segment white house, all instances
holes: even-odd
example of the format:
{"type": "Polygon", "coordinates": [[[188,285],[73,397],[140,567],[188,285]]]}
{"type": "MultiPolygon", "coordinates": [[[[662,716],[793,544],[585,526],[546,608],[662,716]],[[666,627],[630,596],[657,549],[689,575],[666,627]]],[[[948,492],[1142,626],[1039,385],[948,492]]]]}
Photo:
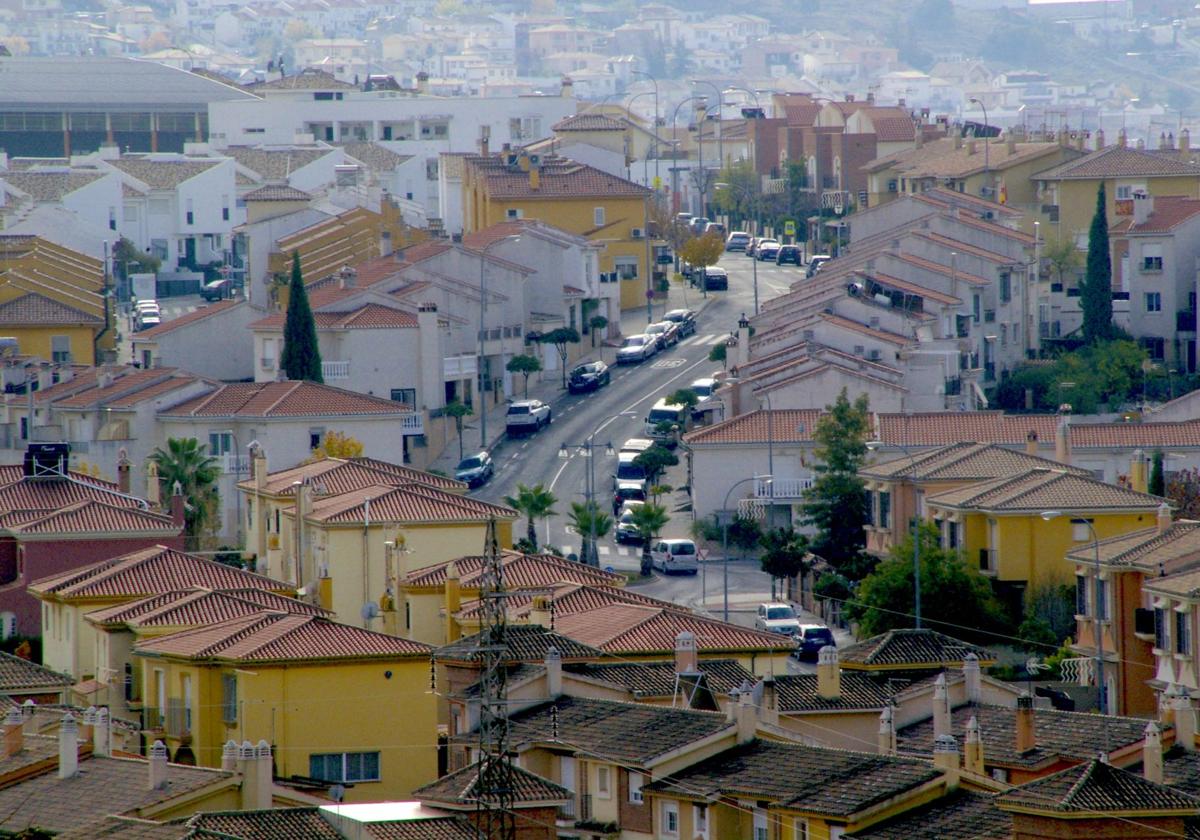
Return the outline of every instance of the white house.
{"type": "Polygon", "coordinates": [[[142,368],[184,368],[204,377],[220,381],[248,380],[254,373],[254,342],[247,326],[265,313],[243,300],[225,300],[201,307],[147,330],[133,333],[131,337],[132,357],[142,368]]]}

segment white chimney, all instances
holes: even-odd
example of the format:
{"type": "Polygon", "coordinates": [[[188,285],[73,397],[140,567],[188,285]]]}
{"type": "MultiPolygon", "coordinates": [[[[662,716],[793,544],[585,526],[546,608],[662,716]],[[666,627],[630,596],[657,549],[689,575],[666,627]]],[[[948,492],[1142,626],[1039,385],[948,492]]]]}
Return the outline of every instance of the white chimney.
{"type": "Polygon", "coordinates": [[[878,752],[882,755],[896,755],[896,733],[894,723],[893,711],[891,706],[885,706],[881,713],[878,734],[878,752]]]}
{"type": "Polygon", "coordinates": [[[754,739],[756,735],[758,719],[757,710],[753,702],[753,690],[748,686],[747,689],[741,692],[736,712],[737,716],[737,740],[738,744],[748,743],[754,739]]]}
{"type": "Polygon", "coordinates": [[[827,700],[836,700],[840,698],[840,665],[836,647],[827,644],[819,650],[817,672],[818,679],[817,694],[827,700]]]}
{"type": "Polygon", "coordinates": [[[549,698],[554,698],[562,695],[563,691],[561,656],[555,647],[550,647],[546,653],[544,664],[546,671],[546,678],[547,690],[549,698]]]}
{"type": "Polygon", "coordinates": [[[968,771],[981,775],[985,772],[985,767],[980,728],[977,720],[973,715],[968,722],[965,739],[964,766],[968,771]]]}
{"type": "Polygon", "coordinates": [[[238,757],[238,768],[242,775],[242,810],[261,810],[270,809],[272,802],[271,746],[263,739],[256,746],[246,739],[239,748],[238,757]]]}
{"type": "Polygon", "coordinates": [[[21,705],[21,710],[24,723],[24,734],[29,735],[38,734],[39,728],[37,721],[36,709],[36,705],[32,699],[28,699],[21,705]]]}
{"type": "Polygon", "coordinates": [[[3,754],[5,758],[11,757],[21,752],[24,747],[23,717],[19,707],[14,706],[9,708],[4,720],[3,737],[3,754]]]}
{"type": "Polygon", "coordinates": [[[93,731],[93,755],[98,756],[109,757],[112,753],[111,721],[108,709],[103,707],[96,710],[93,731]]]}
{"type": "Polygon", "coordinates": [[[1163,753],[1160,729],[1152,720],[1147,725],[1144,731],[1143,756],[1143,773],[1146,780],[1159,784],[1163,784],[1163,753]]]}
{"type": "Polygon", "coordinates": [[[934,742],[934,765],[940,769],[949,770],[957,770],[959,766],[959,754],[957,741],[951,734],[935,735],[934,742]]]}
{"type": "Polygon", "coordinates": [[[944,674],[939,674],[935,681],[933,692],[933,722],[935,738],[951,735],[951,720],[948,691],[944,674]]]}
{"type": "Polygon", "coordinates": [[[160,740],[156,740],[150,749],[148,765],[149,777],[149,789],[154,790],[165,790],[168,783],[168,753],[165,744],[160,740]]]}
{"type": "Polygon", "coordinates": [[[238,753],[238,746],[236,742],[231,739],[223,744],[221,763],[221,769],[227,771],[236,771],[237,767],[238,753]]]}
{"type": "Polygon", "coordinates": [[[981,673],[978,656],[973,653],[968,653],[964,658],[963,671],[964,675],[967,700],[971,705],[979,705],[982,701],[982,688],[981,673]]]}
{"type": "Polygon", "coordinates": [[[78,771],[78,726],[75,718],[68,712],[61,721],[59,731],[59,756],[58,779],[67,779],[75,777],[78,771]]]}
{"type": "Polygon", "coordinates": [[[675,670],[677,674],[693,674],[698,672],[697,651],[695,635],[689,631],[682,631],[675,638],[675,670]]]}
{"type": "Polygon", "coordinates": [[[1174,725],[1176,736],[1176,743],[1188,752],[1196,752],[1195,738],[1196,732],[1196,724],[1195,711],[1191,704],[1191,700],[1186,689],[1178,685],[1174,708],[1174,725]]]}

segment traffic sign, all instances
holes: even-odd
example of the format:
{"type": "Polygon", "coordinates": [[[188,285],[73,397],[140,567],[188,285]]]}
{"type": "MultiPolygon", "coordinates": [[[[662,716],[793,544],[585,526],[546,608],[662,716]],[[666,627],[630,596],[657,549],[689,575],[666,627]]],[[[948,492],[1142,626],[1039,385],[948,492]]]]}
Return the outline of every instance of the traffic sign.
{"type": "Polygon", "coordinates": [[[793,237],[796,235],[796,224],[794,220],[785,220],[784,225],[784,232],[786,236],[793,237]]]}
{"type": "Polygon", "coordinates": [[[701,562],[705,562],[709,555],[709,550],[702,548],[697,550],[697,555],[700,561],[701,562]]]}
{"type": "Polygon", "coordinates": [[[611,574],[611,573],[615,573],[615,569],[612,565],[604,567],[604,571],[611,574]]]}

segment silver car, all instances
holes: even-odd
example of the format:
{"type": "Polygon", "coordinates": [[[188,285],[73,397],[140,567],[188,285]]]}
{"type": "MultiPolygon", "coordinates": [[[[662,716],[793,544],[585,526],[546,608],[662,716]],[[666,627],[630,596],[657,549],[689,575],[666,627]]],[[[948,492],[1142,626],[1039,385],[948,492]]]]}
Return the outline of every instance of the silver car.
{"type": "Polygon", "coordinates": [[[616,360],[618,364],[628,364],[639,363],[654,355],[657,350],[657,337],[644,334],[627,337],[622,345],[616,352],[616,360]]]}

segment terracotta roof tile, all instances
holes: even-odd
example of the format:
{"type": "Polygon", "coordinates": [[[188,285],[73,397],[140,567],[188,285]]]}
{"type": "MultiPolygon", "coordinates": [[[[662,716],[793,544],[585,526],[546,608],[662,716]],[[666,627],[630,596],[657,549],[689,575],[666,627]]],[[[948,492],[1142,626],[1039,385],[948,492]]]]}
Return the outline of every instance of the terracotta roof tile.
{"type": "Polygon", "coordinates": [[[1090,476],[1090,471],[1077,467],[1067,466],[1054,461],[996,445],[963,442],[917,454],[912,458],[905,456],[865,467],[858,472],[865,478],[881,478],[906,479],[912,481],[981,480],[1010,476],[1035,468],[1060,470],[1090,476]]]}
{"type": "Polygon", "coordinates": [[[295,592],[292,585],[163,546],[154,546],[58,575],[34,581],[29,588],[35,594],[54,595],[62,599],[141,597],[195,587],[214,589],[256,589],[282,593],[295,592]]]}
{"type": "Polygon", "coordinates": [[[965,177],[985,170],[984,144],[988,146],[986,163],[994,171],[1005,170],[1040,158],[1059,154],[1062,150],[1057,142],[1041,142],[1017,143],[1013,153],[1009,153],[1006,141],[994,139],[990,142],[982,138],[976,141],[974,155],[970,150],[970,141],[963,141],[956,150],[956,138],[949,137],[925,142],[922,146],[890,154],[868,162],[863,168],[867,171],[893,170],[909,178],[965,177]]]}
{"type": "Polygon", "coordinates": [[[625,121],[599,113],[584,113],[570,116],[563,119],[551,126],[551,130],[555,132],[588,131],[623,131],[628,127],[625,121]]]}
{"type": "Polygon", "coordinates": [[[300,614],[331,616],[330,612],[314,605],[268,591],[255,589],[217,590],[193,588],[163,593],[87,614],[86,618],[91,624],[109,626],[127,625],[131,627],[185,627],[213,625],[233,619],[257,614],[267,610],[300,614]]]}
{"type": "Polygon", "coordinates": [[[769,415],[767,411],[760,409],[738,417],[723,421],[685,435],[684,439],[687,444],[728,444],[765,442],[768,438],[768,428],[770,424],[773,439],[781,443],[810,442],[817,422],[824,412],[817,409],[782,409],[769,415]]]}
{"type": "Polygon", "coordinates": [[[651,654],[666,655],[674,652],[676,638],[680,632],[689,631],[696,636],[697,648],[702,652],[743,651],[747,650],[781,652],[794,648],[794,642],[778,635],[742,627],[690,613],[632,604],[614,604],[600,612],[565,615],[556,617],[556,626],[561,633],[612,654],[651,654]]]}
{"type": "Polygon", "coordinates": [[[397,415],[411,413],[411,408],[393,401],[306,381],[223,384],[210,393],[161,411],[159,416],[268,418],[346,415],[397,415]]]}
{"type": "Polygon", "coordinates": [[[1152,234],[1170,231],[1200,213],[1200,199],[1183,196],[1155,196],[1151,199],[1153,203],[1153,210],[1147,219],[1139,225],[1131,222],[1127,230],[1133,234],[1152,234]]]}
{"type": "MultiPolygon", "coordinates": [[[[532,555],[506,550],[502,552],[501,563],[504,586],[508,589],[523,589],[543,587],[564,583],[574,583],[605,587],[616,587],[624,584],[625,578],[621,575],[547,554],[532,555]]],[[[439,588],[444,587],[450,565],[454,564],[462,590],[479,590],[484,569],[484,558],[480,556],[464,556],[451,561],[436,564],[412,571],[405,578],[403,585],[406,589],[431,587],[439,588]]]]}
{"type": "Polygon", "coordinates": [[[214,659],[237,662],[291,661],[316,659],[426,657],[434,649],[422,643],[333,622],[323,617],[264,611],[251,616],[230,620],[220,625],[187,630],[142,641],[134,647],[140,654],[175,656],[192,659],[214,659]]]}
{"type": "Polygon", "coordinates": [[[55,835],[56,840],[189,840],[192,836],[192,829],[183,824],[166,824],[136,818],[117,816],[105,816],[71,830],[55,835]]]}
{"type": "Polygon", "coordinates": [[[1200,180],[1200,166],[1179,159],[1156,154],[1152,152],[1118,145],[1111,145],[1104,148],[1030,176],[1032,180],[1089,179],[1119,177],[1152,177],[1195,176],[1200,180]]]}
{"type": "Polygon", "coordinates": [[[839,328],[848,330],[902,347],[915,343],[916,339],[863,324],[842,316],[825,312],[821,312],[818,317],[823,320],[839,328]]]}
{"type": "MultiPolygon", "coordinates": [[[[506,631],[506,661],[539,663],[543,662],[550,647],[556,649],[564,662],[575,660],[596,660],[604,658],[603,652],[560,634],[537,625],[509,625],[506,631]]],[[[479,645],[484,632],[466,637],[437,649],[435,656],[439,661],[478,661],[480,656],[479,645]]]]}
{"type": "Polygon", "coordinates": [[[463,495],[451,493],[421,484],[413,484],[400,486],[374,485],[334,496],[315,499],[310,512],[306,514],[306,520],[331,524],[352,524],[366,522],[368,515],[371,521],[408,522],[487,521],[493,518],[515,520],[518,515],[515,510],[463,495]]]}
{"type": "Polygon", "coordinates": [[[145,509],[145,503],[138,499],[123,495],[106,485],[90,483],[84,480],[51,480],[39,478],[25,478],[0,488],[0,510],[10,513],[18,511],[34,511],[46,515],[85,501],[96,501],[120,508],[145,509]]]}
{"type": "Polygon", "coordinates": [[[886,685],[859,671],[847,670],[840,674],[840,696],[834,700],[819,696],[817,674],[789,674],[777,676],[775,680],[780,713],[794,713],[848,710],[853,709],[880,710],[890,702],[890,693],[886,685]]]}
{"type": "Polygon", "coordinates": [[[230,299],[201,306],[194,311],[179,316],[159,325],[146,330],[135,333],[131,338],[136,341],[143,341],[152,340],[181,328],[207,319],[240,305],[248,305],[243,301],[230,299]]]}
{"type": "Polygon", "coordinates": [[[87,386],[54,402],[55,408],[88,408],[103,404],[111,404],[112,400],[123,395],[136,393],[146,386],[166,381],[170,382],[176,375],[180,376],[180,380],[176,383],[175,387],[195,381],[195,377],[185,374],[178,374],[173,368],[141,369],[122,367],[114,370],[107,385],[102,385],[98,378],[91,379],[87,386]]]}
{"type": "Polygon", "coordinates": [[[1052,775],[1029,782],[997,797],[997,805],[1004,810],[1086,814],[1093,817],[1115,812],[1125,816],[1135,813],[1181,813],[1194,816],[1200,809],[1200,799],[1183,793],[1097,759],[1092,760],[1052,775]]]}
{"type": "Polygon", "coordinates": [[[8,531],[21,535],[36,534],[106,533],[113,532],[155,532],[162,537],[176,536],[182,531],[181,526],[174,523],[170,517],[133,507],[108,504],[93,499],[80,501],[44,515],[15,524],[5,526],[8,531]]]}
{"type": "Polygon", "coordinates": [[[1038,468],[928,496],[927,503],[934,506],[994,511],[1096,510],[1103,509],[1140,510],[1156,510],[1165,500],[1159,497],[1111,484],[1086,476],[1055,469],[1038,468]]]}
{"type": "Polygon", "coordinates": [[[486,179],[488,195],[492,198],[556,199],[564,197],[575,198],[601,196],[606,197],[645,197],[649,192],[646,188],[627,180],[587,165],[563,158],[543,158],[539,176],[539,187],[535,190],[530,186],[530,173],[506,167],[498,158],[467,158],[468,167],[474,167],[486,179]]]}
{"type": "Polygon", "coordinates": [[[309,201],[313,197],[308,193],[287,185],[268,184],[248,192],[242,197],[244,201],[278,202],[309,201]]]}
{"type": "Polygon", "coordinates": [[[0,694],[23,693],[37,690],[58,691],[75,683],[71,676],[58,673],[48,668],[8,653],[0,652],[0,694]]]}
{"type": "Polygon", "coordinates": [[[296,807],[249,811],[203,812],[181,821],[199,838],[238,840],[284,840],[291,838],[310,840],[344,840],[343,835],[324,819],[316,807],[296,807]]]}
{"type": "MultiPolygon", "coordinates": [[[[481,791],[479,785],[480,764],[476,763],[443,776],[434,782],[413,790],[412,796],[422,802],[443,803],[454,805],[474,804],[495,801],[481,791]]],[[[512,769],[511,801],[516,807],[536,803],[565,803],[567,799],[574,800],[574,794],[564,787],[515,765],[512,769]]]]}
{"type": "Polygon", "coordinates": [[[898,668],[902,670],[961,668],[967,654],[974,653],[985,666],[995,662],[995,656],[985,649],[932,630],[924,629],[900,629],[889,631],[854,644],[839,651],[839,661],[843,668],[898,668]]]}
{"type": "MultiPolygon", "coordinates": [[[[296,481],[308,481],[319,495],[334,495],[371,486],[393,483],[397,485],[417,483],[452,492],[466,492],[466,484],[451,478],[368,457],[357,457],[348,459],[328,458],[299,465],[292,468],[268,474],[263,490],[267,493],[286,496],[294,496],[296,481]]],[[[253,488],[253,481],[242,481],[239,486],[249,489],[253,488]]]]}
{"type": "Polygon", "coordinates": [[[89,313],[36,293],[29,293],[0,304],[0,325],[27,326],[36,324],[53,325],[81,325],[95,326],[103,323],[103,317],[89,313]]]}
{"type": "MultiPolygon", "coordinates": [[[[1101,540],[1098,545],[1101,562],[1110,565],[1138,568],[1151,572],[1157,576],[1161,568],[1169,573],[1179,566],[1177,561],[1187,561],[1200,556],[1200,522],[1179,521],[1171,524],[1165,532],[1160,533],[1156,527],[1101,540]]],[[[1096,543],[1090,543],[1067,553],[1066,559],[1071,562],[1094,563],[1096,543]]],[[[1143,586],[1154,586],[1172,579],[1168,578],[1160,580],[1147,580],[1143,586]]]]}
{"type": "MultiPolygon", "coordinates": [[[[355,309],[346,311],[321,311],[313,312],[317,330],[376,329],[414,329],[418,327],[418,320],[416,315],[401,309],[376,303],[367,303],[355,309]]],[[[286,313],[274,313],[250,324],[251,329],[282,329],[286,319],[286,313]]]]}
{"type": "Polygon", "coordinates": [[[953,838],[969,838],[973,840],[1012,840],[1012,817],[997,808],[994,795],[960,790],[921,807],[909,810],[894,818],[846,835],[844,840],[949,840],[953,838]]]}
{"type": "Polygon", "coordinates": [[[921,269],[974,286],[990,286],[992,281],[978,275],[972,274],[913,254],[901,253],[890,255],[895,259],[921,269]]]}
{"type": "Polygon", "coordinates": [[[962,298],[940,292],[933,289],[879,272],[870,273],[864,272],[854,272],[858,276],[871,279],[884,286],[918,295],[924,298],[949,305],[958,305],[962,303],[962,298]]]}
{"type": "MultiPolygon", "coordinates": [[[[647,662],[600,662],[567,663],[562,667],[565,673],[621,687],[636,695],[639,699],[669,697],[674,695],[678,686],[675,661],[647,662]]],[[[745,682],[754,682],[757,678],[734,659],[704,659],[697,663],[697,670],[705,675],[708,689],[717,694],[726,696],[745,682]]]]}
{"type": "Polygon", "coordinates": [[[456,816],[446,816],[366,823],[363,827],[365,836],[371,840],[478,840],[478,832],[466,819],[456,816]]]}

